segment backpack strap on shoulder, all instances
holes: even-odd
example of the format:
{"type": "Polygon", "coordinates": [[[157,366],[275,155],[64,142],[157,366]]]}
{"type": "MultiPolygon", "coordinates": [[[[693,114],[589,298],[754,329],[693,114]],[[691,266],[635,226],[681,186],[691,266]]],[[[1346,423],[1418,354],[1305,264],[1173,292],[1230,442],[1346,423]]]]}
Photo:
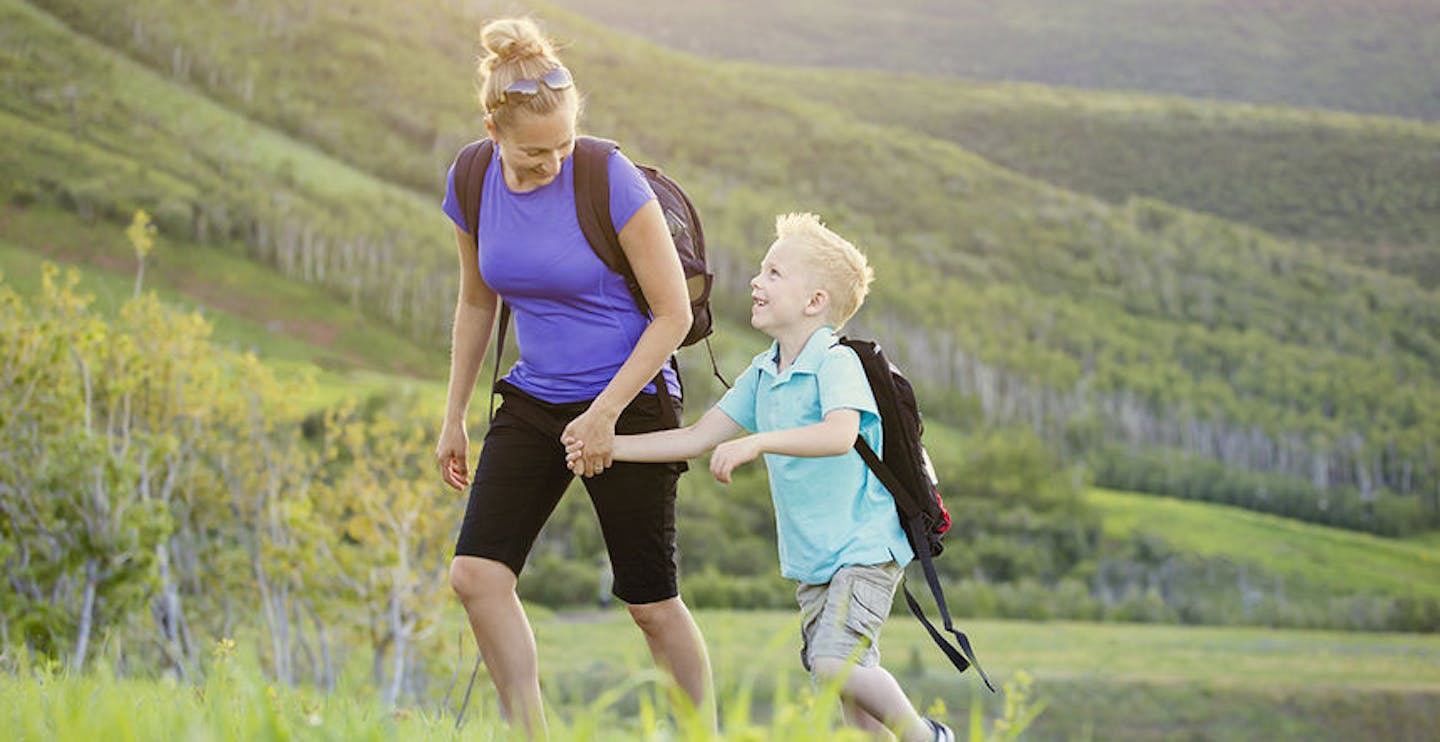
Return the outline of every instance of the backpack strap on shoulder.
{"type": "Polygon", "coordinates": [[[484,180],[493,156],[494,142],[488,139],[483,139],[472,143],[463,148],[457,157],[453,172],[454,190],[461,206],[468,232],[473,236],[478,235],[478,216],[484,180]]]}
{"type": "MultiPolygon", "coordinates": [[[[453,188],[461,208],[468,233],[478,241],[478,221],[485,179],[494,154],[494,142],[488,138],[473,142],[462,149],[458,155],[453,170],[453,188]]],[[[510,313],[509,306],[501,298],[498,310],[499,317],[495,333],[494,363],[489,404],[489,420],[494,421],[496,389],[510,313]]]]}
{"type": "MultiPolygon", "coordinates": [[[[621,245],[610,209],[609,158],[619,147],[615,141],[593,137],[577,137],[573,154],[575,199],[578,219],[582,232],[593,251],[610,270],[622,276],[630,293],[642,315],[650,316],[650,309],[621,245]]],[[[678,426],[681,422],[679,410],[665,382],[662,368],[653,381],[664,415],[678,426]]],[[[674,367],[679,380],[679,370],[673,355],[668,363],[674,367]]]]}
{"type": "MultiPolygon", "coordinates": [[[[622,275],[634,294],[634,278],[619,242],[619,237],[610,212],[609,157],[619,147],[614,141],[583,136],[577,138],[573,155],[574,167],[574,181],[577,215],[582,232],[596,254],[609,269],[622,275]]],[[[642,296],[636,295],[637,304],[644,308],[642,296]]]]}

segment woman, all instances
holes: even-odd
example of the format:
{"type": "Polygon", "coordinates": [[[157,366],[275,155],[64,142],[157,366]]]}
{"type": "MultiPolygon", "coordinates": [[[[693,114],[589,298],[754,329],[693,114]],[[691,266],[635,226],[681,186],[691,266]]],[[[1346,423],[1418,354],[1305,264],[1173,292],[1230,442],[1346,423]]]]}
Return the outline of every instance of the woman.
{"type": "Polygon", "coordinates": [[[525,18],[490,21],[480,32],[486,55],[478,69],[487,133],[497,146],[483,188],[476,236],[467,231],[452,179],[443,208],[455,223],[461,267],[447,405],[436,457],[444,481],[458,490],[470,486],[470,497],[451,569],[451,584],[464,606],[507,719],[533,736],[546,733],[533,634],[514,587],[535,538],[572,478],[558,431],[583,443],[584,456],[578,467],[598,516],[614,572],[614,594],[626,603],[655,660],[713,723],[709,663],[699,630],[677,593],[675,561],[674,501],[679,470],[673,465],[611,463],[610,452],[617,426],[625,433],[675,427],[679,421],[664,419],[651,382],[663,368],[673,398],[679,399],[678,381],[666,362],[689,329],[691,317],[682,270],[657,201],[636,167],[617,151],[610,157],[611,211],[623,249],[649,305],[651,317],[641,315],[621,276],[607,269],[586,243],[577,221],[572,164],[580,99],[570,75],[536,25],[525,18]],[[469,482],[465,415],[502,297],[511,308],[522,357],[498,385],[504,399],[487,433],[473,483],[469,482]]]}

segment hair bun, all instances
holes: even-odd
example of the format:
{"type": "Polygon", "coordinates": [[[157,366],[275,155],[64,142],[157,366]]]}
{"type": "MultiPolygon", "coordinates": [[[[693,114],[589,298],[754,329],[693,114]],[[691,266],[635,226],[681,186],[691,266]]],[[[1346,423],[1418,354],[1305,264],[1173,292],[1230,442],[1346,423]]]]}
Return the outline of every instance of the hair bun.
{"type": "Polygon", "coordinates": [[[485,25],[481,31],[481,44],[489,55],[485,61],[491,66],[534,57],[545,57],[551,54],[550,46],[536,24],[531,20],[524,18],[495,20],[485,25]]]}

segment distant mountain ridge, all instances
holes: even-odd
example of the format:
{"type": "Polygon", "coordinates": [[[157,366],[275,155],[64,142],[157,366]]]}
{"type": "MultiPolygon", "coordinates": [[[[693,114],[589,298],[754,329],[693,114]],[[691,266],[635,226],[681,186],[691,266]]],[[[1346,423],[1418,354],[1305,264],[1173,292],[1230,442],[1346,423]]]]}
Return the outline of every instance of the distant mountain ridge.
{"type": "Polygon", "coordinates": [[[880,5],[860,0],[817,0],[781,3],[747,0],[719,3],[706,0],[552,0],[559,5],[680,50],[716,58],[750,60],[772,64],[869,69],[995,81],[1024,81],[1092,89],[1145,91],[1214,99],[1322,108],[1438,120],[1440,110],[1440,5],[1426,0],[1100,0],[1005,0],[899,0],[880,5]]]}

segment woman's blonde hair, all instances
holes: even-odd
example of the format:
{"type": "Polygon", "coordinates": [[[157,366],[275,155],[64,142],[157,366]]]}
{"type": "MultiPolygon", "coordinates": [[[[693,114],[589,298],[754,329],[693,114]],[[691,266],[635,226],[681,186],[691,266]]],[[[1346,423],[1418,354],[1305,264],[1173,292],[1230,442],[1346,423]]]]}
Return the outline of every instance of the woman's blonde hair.
{"type": "Polygon", "coordinates": [[[863,253],[850,242],[825,226],[817,215],[810,213],[792,213],[776,216],[776,240],[790,240],[803,247],[803,258],[830,299],[827,319],[838,329],[855,314],[863,303],[875,275],[863,253]]]}
{"type": "Polygon", "coordinates": [[[573,105],[578,115],[581,98],[574,86],[561,90],[554,90],[542,84],[538,86],[538,93],[531,95],[506,95],[504,90],[519,80],[537,80],[546,73],[562,65],[551,41],[545,37],[538,25],[530,18],[505,18],[487,22],[480,31],[480,42],[486,54],[477,65],[476,87],[481,107],[498,128],[504,129],[521,111],[544,116],[565,105],[573,105]]]}

